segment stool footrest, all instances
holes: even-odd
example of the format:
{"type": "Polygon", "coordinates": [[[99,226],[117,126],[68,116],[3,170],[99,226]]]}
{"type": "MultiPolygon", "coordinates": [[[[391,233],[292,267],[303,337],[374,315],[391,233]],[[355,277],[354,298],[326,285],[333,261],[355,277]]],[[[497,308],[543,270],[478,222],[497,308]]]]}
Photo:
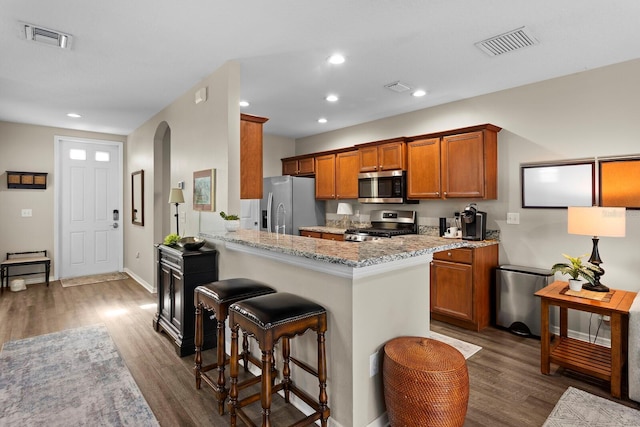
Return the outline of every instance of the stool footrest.
{"type": "Polygon", "coordinates": [[[290,357],[290,361],[308,373],[316,377],[317,378],[318,377],[318,373],[316,369],[315,369],[309,365],[293,357],[290,357]]]}

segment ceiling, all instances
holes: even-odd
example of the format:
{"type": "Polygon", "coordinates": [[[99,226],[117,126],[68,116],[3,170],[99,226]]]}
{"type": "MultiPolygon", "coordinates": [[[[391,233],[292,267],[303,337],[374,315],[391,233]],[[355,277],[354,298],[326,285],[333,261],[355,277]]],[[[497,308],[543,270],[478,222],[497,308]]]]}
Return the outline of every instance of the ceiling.
{"type": "Polygon", "coordinates": [[[252,104],[242,112],[269,117],[265,133],[299,138],[386,117],[621,62],[640,57],[639,0],[546,0],[530,1],[508,0],[323,0],[253,0],[233,1],[211,0],[116,0],[99,2],[75,0],[0,0],[0,120],[127,135],[230,59],[241,63],[241,96],[252,104]],[[523,26],[536,38],[538,44],[491,58],[474,43],[523,26]],[[65,50],[24,39],[23,24],[28,23],[72,35],[71,49],[65,50]],[[383,87],[396,81],[429,92],[422,98],[411,97],[410,91],[398,93],[383,87]],[[327,64],[326,58],[335,51],[343,54],[347,61],[339,66],[327,64]],[[332,92],[341,98],[333,104],[323,99],[332,92]],[[72,111],[83,116],[76,120],[65,116],[72,111]],[[319,117],[327,118],[325,125],[317,122],[319,117]]]}

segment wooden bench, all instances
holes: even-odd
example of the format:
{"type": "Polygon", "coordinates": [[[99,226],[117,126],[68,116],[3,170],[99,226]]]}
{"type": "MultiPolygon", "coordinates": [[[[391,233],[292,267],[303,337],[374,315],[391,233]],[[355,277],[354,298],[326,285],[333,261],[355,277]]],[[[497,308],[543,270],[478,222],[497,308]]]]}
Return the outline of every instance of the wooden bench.
{"type": "Polygon", "coordinates": [[[3,293],[6,281],[6,287],[9,288],[9,277],[22,276],[38,274],[43,274],[43,271],[31,272],[21,272],[10,274],[10,268],[21,267],[33,265],[43,265],[45,268],[45,278],[47,287],[49,286],[50,264],[50,258],[47,257],[47,253],[46,249],[41,251],[17,252],[7,253],[7,259],[0,263],[0,293],[3,293]]]}

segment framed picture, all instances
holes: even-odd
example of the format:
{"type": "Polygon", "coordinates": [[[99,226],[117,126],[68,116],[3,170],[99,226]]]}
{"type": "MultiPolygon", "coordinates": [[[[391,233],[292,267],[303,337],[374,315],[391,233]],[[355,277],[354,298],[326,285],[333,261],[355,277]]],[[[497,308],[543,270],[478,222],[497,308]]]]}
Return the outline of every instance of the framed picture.
{"type": "Polygon", "coordinates": [[[193,173],[193,209],[199,211],[215,211],[215,169],[207,169],[209,170],[198,171],[193,173]]]}
{"type": "Polygon", "coordinates": [[[547,164],[521,164],[521,180],[522,208],[565,208],[569,206],[593,206],[595,202],[595,160],[586,160],[588,161],[562,162],[547,164]]]}

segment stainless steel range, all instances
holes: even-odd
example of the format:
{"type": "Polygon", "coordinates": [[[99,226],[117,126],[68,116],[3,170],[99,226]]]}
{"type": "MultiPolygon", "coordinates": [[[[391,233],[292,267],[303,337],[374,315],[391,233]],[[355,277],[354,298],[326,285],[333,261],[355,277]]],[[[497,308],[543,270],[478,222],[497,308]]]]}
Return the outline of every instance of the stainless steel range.
{"type": "Polygon", "coordinates": [[[370,213],[371,228],[351,228],[346,230],[345,235],[345,241],[358,242],[384,239],[400,235],[413,234],[417,234],[418,229],[417,224],[416,211],[386,210],[375,210],[370,213]]]}

